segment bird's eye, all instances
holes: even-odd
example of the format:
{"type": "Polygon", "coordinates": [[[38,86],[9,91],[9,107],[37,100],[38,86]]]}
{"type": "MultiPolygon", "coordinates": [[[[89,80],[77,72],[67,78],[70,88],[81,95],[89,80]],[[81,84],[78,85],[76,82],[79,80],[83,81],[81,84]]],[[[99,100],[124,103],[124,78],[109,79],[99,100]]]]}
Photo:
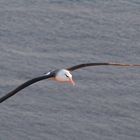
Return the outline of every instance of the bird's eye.
{"type": "Polygon", "coordinates": [[[66,77],[70,77],[66,74],[65,75],[66,77]]]}

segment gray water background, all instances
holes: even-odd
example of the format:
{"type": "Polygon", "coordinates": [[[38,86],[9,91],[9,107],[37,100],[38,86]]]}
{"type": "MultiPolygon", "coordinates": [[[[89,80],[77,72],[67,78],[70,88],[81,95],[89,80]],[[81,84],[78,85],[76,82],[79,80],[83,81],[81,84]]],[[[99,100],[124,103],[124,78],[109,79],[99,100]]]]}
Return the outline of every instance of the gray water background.
{"type": "MultiPolygon", "coordinates": [[[[63,68],[86,62],[105,62],[140,63],[140,0],[38,0],[0,0],[0,96],[4,95],[17,86],[27,80],[40,75],[53,69],[63,68]]],[[[95,67],[85,68],[72,73],[76,83],[76,87],[66,84],[62,84],[46,80],[35,84],[23,90],[11,98],[0,105],[0,140],[140,140],[140,68],[116,68],[103,66],[101,67],[95,67]]]]}

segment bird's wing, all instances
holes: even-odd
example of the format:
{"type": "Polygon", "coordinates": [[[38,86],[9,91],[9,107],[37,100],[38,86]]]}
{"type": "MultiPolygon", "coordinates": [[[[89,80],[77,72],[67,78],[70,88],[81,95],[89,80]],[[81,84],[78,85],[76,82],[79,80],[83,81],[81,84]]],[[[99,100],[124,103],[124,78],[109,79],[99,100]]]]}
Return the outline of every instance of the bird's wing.
{"type": "Polygon", "coordinates": [[[27,81],[24,83],[20,85],[16,88],[2,97],[0,99],[0,103],[1,103],[7,99],[14,95],[21,90],[31,85],[32,84],[33,84],[39,81],[53,77],[55,75],[52,73],[47,74],[39,77],[37,77],[27,81]]]}
{"type": "Polygon", "coordinates": [[[103,66],[107,65],[114,66],[121,66],[125,67],[126,65],[126,67],[131,66],[131,67],[136,66],[140,66],[140,64],[128,64],[118,63],[114,63],[110,62],[108,63],[86,63],[77,65],[67,68],[67,70],[72,71],[85,67],[94,66],[103,66]]]}

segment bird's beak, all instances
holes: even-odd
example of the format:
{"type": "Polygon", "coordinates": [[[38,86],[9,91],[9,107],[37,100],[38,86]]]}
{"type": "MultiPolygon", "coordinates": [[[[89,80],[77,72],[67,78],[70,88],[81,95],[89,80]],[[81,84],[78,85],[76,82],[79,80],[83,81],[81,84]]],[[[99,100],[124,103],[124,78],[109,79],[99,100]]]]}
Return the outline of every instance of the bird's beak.
{"type": "Polygon", "coordinates": [[[73,86],[75,86],[75,82],[71,77],[69,81],[73,86]]]}

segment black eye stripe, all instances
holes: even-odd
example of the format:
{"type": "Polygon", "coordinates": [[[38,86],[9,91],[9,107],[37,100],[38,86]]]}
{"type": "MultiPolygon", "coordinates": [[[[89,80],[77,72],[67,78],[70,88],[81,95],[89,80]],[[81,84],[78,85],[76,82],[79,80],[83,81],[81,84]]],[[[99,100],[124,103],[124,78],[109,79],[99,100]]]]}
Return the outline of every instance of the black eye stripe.
{"type": "Polygon", "coordinates": [[[65,73],[66,77],[70,77],[66,74],[65,73]]]}

